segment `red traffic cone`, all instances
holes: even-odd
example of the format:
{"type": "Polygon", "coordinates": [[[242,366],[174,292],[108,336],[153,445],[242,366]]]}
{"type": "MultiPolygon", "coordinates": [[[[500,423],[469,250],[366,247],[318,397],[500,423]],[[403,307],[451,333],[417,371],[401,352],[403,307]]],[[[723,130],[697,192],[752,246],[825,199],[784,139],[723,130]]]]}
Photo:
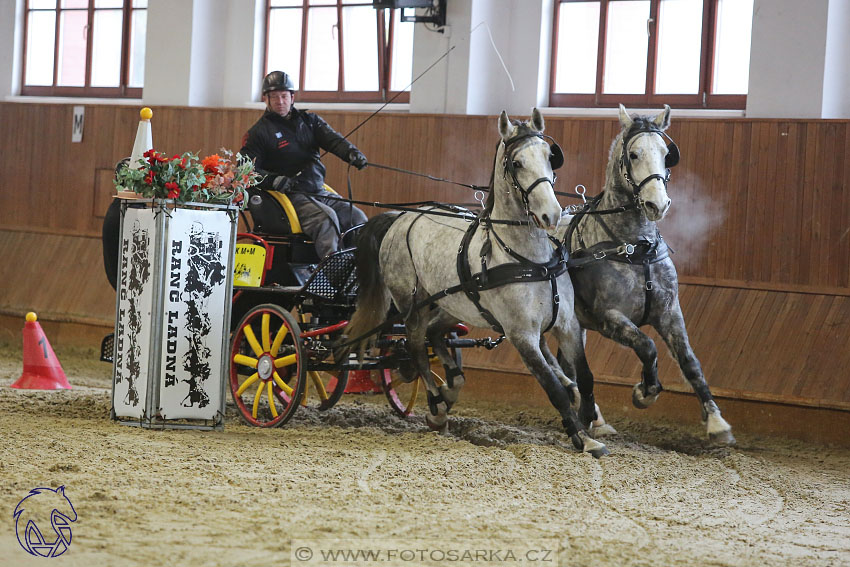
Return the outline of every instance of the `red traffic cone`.
{"type": "Polygon", "coordinates": [[[10,387],[24,389],[39,389],[43,390],[72,389],[58,360],[39,323],[35,313],[31,312],[26,315],[26,322],[23,331],[23,375],[10,387]]]}
{"type": "Polygon", "coordinates": [[[379,393],[382,391],[379,385],[374,382],[371,378],[371,372],[368,370],[353,370],[349,372],[348,381],[346,386],[345,393],[379,393]]]}

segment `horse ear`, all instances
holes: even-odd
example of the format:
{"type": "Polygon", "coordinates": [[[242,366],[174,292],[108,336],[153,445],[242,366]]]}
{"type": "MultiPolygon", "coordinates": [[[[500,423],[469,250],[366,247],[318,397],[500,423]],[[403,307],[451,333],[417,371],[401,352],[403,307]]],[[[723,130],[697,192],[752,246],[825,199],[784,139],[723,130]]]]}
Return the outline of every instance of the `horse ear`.
{"type": "Polygon", "coordinates": [[[669,105],[664,104],[664,110],[654,117],[653,122],[658,128],[662,131],[666,130],[670,125],[670,114],[671,110],[669,105]]]}
{"type": "Polygon", "coordinates": [[[628,130],[632,126],[633,122],[631,118],[628,114],[623,104],[619,104],[619,120],[624,129],[628,130]]]}
{"type": "Polygon", "coordinates": [[[539,110],[535,106],[532,110],[531,119],[531,125],[535,130],[539,132],[543,132],[545,128],[545,122],[543,117],[539,110]]]}
{"type": "Polygon", "coordinates": [[[500,115],[498,123],[501,137],[505,140],[509,138],[512,131],[512,126],[508,116],[504,110],[503,110],[500,115]]]}

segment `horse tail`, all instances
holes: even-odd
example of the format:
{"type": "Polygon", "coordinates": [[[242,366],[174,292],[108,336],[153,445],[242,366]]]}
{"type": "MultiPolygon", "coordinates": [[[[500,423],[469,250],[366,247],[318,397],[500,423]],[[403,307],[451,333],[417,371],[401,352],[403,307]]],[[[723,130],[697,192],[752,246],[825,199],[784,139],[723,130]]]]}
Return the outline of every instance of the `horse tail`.
{"type": "MultiPolygon", "coordinates": [[[[399,217],[398,213],[391,212],[381,214],[369,220],[360,232],[357,238],[355,253],[355,262],[358,285],[356,309],[346,329],[346,333],[349,339],[356,338],[374,328],[384,321],[391,304],[391,296],[381,274],[379,255],[382,242],[391,226],[399,217]]],[[[362,339],[357,345],[360,355],[374,339],[374,335],[362,339]]]]}

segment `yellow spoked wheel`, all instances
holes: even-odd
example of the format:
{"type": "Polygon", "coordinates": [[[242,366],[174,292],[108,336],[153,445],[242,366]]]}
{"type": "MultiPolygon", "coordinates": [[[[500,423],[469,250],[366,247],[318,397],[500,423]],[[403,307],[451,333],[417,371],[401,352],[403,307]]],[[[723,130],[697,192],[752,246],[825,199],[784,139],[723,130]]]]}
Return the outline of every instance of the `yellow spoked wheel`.
{"type": "Polygon", "coordinates": [[[265,304],[254,307],[246,314],[235,329],[231,343],[230,358],[231,362],[230,379],[231,393],[243,419],[248,423],[260,427],[278,427],[287,422],[293,415],[302,399],[306,385],[306,360],[300,336],[301,330],[295,318],[281,307],[273,304],[265,304]]]}
{"type": "MultiPolygon", "coordinates": [[[[382,369],[381,374],[381,384],[391,407],[401,417],[413,416],[416,406],[423,407],[427,405],[427,389],[422,378],[418,377],[411,382],[405,381],[398,369],[382,369]]],[[[437,357],[433,354],[430,359],[432,377],[438,386],[445,384],[445,370],[437,357]]],[[[451,348],[449,352],[459,367],[463,367],[460,349],[451,348]]]]}

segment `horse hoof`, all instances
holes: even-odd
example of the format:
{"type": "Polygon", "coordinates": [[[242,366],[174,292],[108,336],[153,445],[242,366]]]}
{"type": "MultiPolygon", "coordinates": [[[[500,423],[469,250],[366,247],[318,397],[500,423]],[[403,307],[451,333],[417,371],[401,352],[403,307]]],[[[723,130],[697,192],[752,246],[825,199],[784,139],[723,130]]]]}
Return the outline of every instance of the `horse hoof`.
{"type": "Polygon", "coordinates": [[[443,416],[432,416],[426,413],[425,417],[426,423],[430,429],[437,432],[442,435],[446,435],[448,432],[448,419],[445,415],[443,416]]]}
{"type": "Polygon", "coordinates": [[[709,433],[709,438],[711,443],[715,445],[732,446],[736,445],[736,441],[730,429],[729,430],[723,431],[713,433],[709,433]]]}
{"type": "Polygon", "coordinates": [[[591,455],[593,457],[597,459],[601,458],[601,457],[609,455],[610,453],[606,446],[602,445],[602,447],[594,449],[588,451],[591,455]]]}
{"type": "Polygon", "coordinates": [[[638,409],[646,409],[656,402],[661,392],[659,392],[649,396],[645,396],[641,388],[642,384],[640,383],[634,385],[632,399],[633,405],[638,409]]]}
{"type": "Polygon", "coordinates": [[[576,450],[580,451],[584,451],[585,444],[581,437],[577,434],[570,436],[570,438],[576,450]]]}
{"type": "Polygon", "coordinates": [[[587,436],[582,436],[584,441],[583,452],[590,453],[595,458],[600,458],[611,453],[610,452],[605,445],[587,436]]]}
{"type": "Polygon", "coordinates": [[[615,435],[619,432],[608,423],[603,423],[597,426],[591,423],[590,432],[593,437],[602,437],[606,436],[615,435]]]}

